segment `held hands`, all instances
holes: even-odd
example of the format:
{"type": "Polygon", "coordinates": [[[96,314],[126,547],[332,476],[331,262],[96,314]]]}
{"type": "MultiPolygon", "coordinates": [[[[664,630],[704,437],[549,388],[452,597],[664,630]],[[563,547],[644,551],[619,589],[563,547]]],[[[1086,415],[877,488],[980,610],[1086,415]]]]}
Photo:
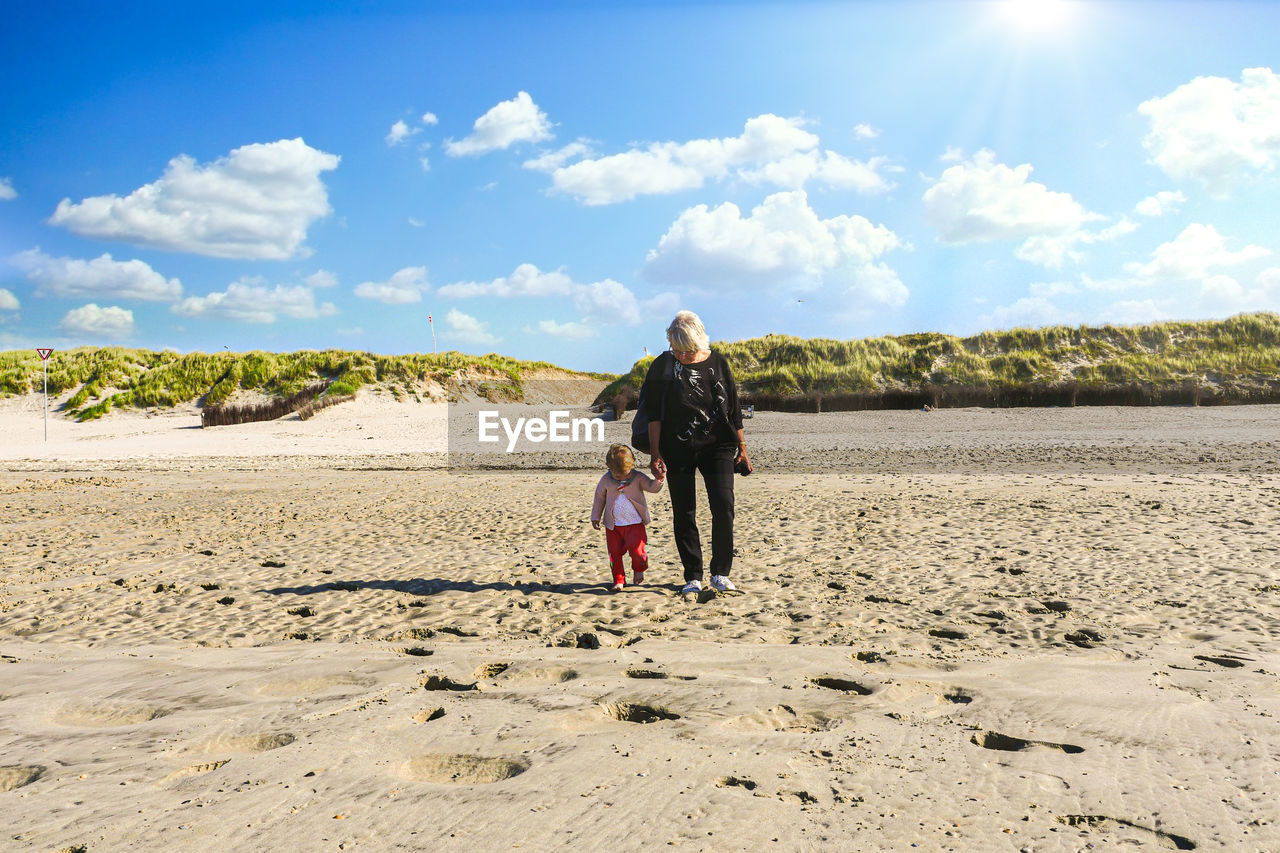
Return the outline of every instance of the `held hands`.
{"type": "Polygon", "coordinates": [[[656,480],[660,482],[664,480],[667,469],[665,462],[661,456],[655,455],[651,459],[650,468],[654,475],[656,480]]]}

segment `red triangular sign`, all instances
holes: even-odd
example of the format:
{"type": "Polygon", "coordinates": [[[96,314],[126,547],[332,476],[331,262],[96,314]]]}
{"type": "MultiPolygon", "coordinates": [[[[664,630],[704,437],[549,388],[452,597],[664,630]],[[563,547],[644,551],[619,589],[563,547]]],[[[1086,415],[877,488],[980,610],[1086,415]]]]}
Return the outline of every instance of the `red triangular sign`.
{"type": "Polygon", "coordinates": [[[53,349],[49,348],[37,348],[36,350],[42,360],[47,360],[53,351],[53,349]]]}

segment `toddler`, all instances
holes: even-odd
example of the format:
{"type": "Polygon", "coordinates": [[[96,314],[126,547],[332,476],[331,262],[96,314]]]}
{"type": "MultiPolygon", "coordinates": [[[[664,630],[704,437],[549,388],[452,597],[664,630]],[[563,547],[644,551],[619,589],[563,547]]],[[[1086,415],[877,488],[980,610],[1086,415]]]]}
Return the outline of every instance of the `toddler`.
{"type": "Polygon", "coordinates": [[[642,583],[647,564],[646,545],[646,525],[651,521],[644,492],[659,492],[664,481],[663,475],[655,480],[636,468],[634,455],[627,445],[613,444],[606,455],[607,472],[603,475],[596,486],[591,516],[592,526],[598,530],[603,522],[613,578],[612,591],[621,591],[625,584],[623,553],[630,553],[634,584],[642,583]]]}

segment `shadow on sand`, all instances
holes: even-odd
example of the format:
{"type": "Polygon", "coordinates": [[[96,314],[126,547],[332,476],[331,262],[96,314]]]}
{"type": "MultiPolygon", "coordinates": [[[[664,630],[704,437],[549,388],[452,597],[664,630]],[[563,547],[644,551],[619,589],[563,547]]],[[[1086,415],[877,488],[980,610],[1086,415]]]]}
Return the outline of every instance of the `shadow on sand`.
{"type": "MultiPolygon", "coordinates": [[[[373,580],[349,581],[331,581],[320,584],[264,589],[259,591],[272,595],[308,595],[335,591],[384,590],[404,593],[417,596],[428,596],[449,591],[471,593],[490,591],[530,593],[546,593],[562,595],[616,595],[609,588],[610,582],[594,583],[564,583],[556,584],[540,582],[514,583],[504,581],[483,583],[435,578],[431,579],[420,578],[404,581],[373,580]]],[[[679,587],[670,585],[647,584],[643,586],[628,585],[626,592],[650,592],[664,594],[679,587]]]]}

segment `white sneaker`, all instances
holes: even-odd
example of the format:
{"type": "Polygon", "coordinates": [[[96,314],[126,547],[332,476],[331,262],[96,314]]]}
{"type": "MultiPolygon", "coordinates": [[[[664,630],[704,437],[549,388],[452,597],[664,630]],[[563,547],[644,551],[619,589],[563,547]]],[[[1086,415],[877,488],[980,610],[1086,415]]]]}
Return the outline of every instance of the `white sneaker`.
{"type": "Polygon", "coordinates": [[[713,588],[720,592],[735,591],[738,589],[727,576],[719,575],[711,575],[711,584],[713,588]]]}
{"type": "Polygon", "coordinates": [[[697,580],[692,580],[685,585],[681,590],[681,594],[692,594],[700,593],[702,589],[701,581],[697,580]]]}

